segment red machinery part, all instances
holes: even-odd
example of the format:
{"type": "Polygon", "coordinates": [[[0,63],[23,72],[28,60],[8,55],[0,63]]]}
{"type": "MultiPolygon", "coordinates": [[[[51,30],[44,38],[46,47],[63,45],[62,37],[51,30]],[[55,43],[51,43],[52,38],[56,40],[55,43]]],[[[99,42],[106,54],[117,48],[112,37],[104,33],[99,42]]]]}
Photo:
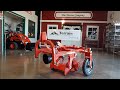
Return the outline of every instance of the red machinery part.
{"type": "MultiPolygon", "coordinates": [[[[73,68],[76,72],[80,67],[79,63],[76,59],[77,53],[84,53],[85,57],[85,61],[84,59],[85,65],[83,65],[83,71],[84,69],[83,73],[87,76],[91,74],[91,72],[87,73],[86,74],[87,70],[86,70],[89,65],[89,69],[93,70],[91,69],[93,69],[92,65],[93,66],[92,64],[93,60],[92,56],[92,52],[90,48],[78,47],[74,46],[76,45],[72,46],[65,46],[63,45],[62,47],[62,45],[58,48],[54,47],[56,46],[49,40],[47,40],[46,36],[46,32],[42,32],[41,35],[41,40],[38,40],[35,45],[35,58],[38,58],[38,56],[40,53],[49,54],[51,55],[52,61],[50,63],[50,68],[53,69],[59,70],[64,72],[64,75],[67,75],[73,68]],[[60,58],[65,56],[66,54],[68,57],[67,63],[60,63],[60,58]],[[40,43],[44,43],[45,45],[49,45],[50,47],[47,46],[46,48],[38,48],[38,47],[40,43]],[[86,60],[89,60],[90,64],[87,63],[86,65],[86,60]],[[56,48],[57,50],[57,51],[56,53],[56,48]]],[[[64,59],[61,60],[64,61],[64,59]]]]}
{"type": "Polygon", "coordinates": [[[7,47],[11,49],[17,49],[20,45],[20,47],[23,47],[27,49],[29,48],[31,51],[31,45],[30,47],[31,43],[31,42],[29,38],[25,35],[21,33],[10,32],[9,34],[9,38],[8,36],[6,40],[7,44],[7,47]],[[24,46],[22,46],[22,45],[23,45],[24,46]]]}
{"type": "Polygon", "coordinates": [[[10,45],[11,50],[12,49],[16,48],[15,47],[15,46],[12,42],[10,45]]]}

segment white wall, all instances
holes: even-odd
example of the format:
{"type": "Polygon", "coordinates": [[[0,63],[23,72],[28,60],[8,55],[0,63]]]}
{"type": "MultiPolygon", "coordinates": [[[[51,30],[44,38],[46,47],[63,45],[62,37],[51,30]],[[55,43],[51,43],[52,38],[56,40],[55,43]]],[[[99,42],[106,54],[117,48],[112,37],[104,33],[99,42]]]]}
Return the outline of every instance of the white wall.
{"type": "Polygon", "coordinates": [[[120,23],[120,11],[108,11],[108,16],[107,20],[108,18],[108,23],[113,23],[111,24],[120,23]],[[110,18],[111,16],[112,14],[112,18],[110,18]]]}
{"type": "Polygon", "coordinates": [[[31,20],[35,22],[35,38],[29,38],[33,44],[34,43],[37,41],[37,28],[38,22],[37,23],[38,19],[39,18],[35,15],[35,11],[32,11],[32,15],[31,15],[25,11],[11,11],[24,17],[25,17],[25,35],[28,36],[28,20],[31,20]]]}
{"type": "MultiPolygon", "coordinates": [[[[14,19],[16,18],[11,18],[11,17],[5,14],[4,17],[4,23],[8,23],[7,24],[11,25],[11,29],[14,31],[16,31],[16,27],[18,23],[19,24],[23,21],[21,20],[23,19],[19,18],[14,19]]],[[[4,29],[5,30],[7,30],[9,28],[5,26],[4,29]]]]}

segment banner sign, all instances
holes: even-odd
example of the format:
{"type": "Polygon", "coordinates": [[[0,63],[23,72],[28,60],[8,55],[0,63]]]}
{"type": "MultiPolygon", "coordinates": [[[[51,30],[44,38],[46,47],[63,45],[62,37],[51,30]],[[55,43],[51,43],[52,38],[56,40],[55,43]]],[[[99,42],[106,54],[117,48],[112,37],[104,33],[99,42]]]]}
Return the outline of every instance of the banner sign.
{"type": "Polygon", "coordinates": [[[91,19],[93,15],[91,11],[85,11],[87,12],[79,11],[75,12],[69,11],[56,11],[54,15],[56,19],[62,19],[60,18],[69,19],[91,19]]]}
{"type": "Polygon", "coordinates": [[[47,37],[48,39],[57,40],[68,40],[79,41],[80,39],[80,31],[82,30],[66,30],[60,29],[58,30],[47,30],[47,37]]]}

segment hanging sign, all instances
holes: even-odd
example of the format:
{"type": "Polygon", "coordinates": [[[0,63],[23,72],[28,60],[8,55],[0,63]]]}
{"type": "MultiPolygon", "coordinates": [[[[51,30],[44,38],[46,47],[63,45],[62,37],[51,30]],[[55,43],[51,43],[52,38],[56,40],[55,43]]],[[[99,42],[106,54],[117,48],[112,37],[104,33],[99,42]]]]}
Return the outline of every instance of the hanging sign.
{"type": "Polygon", "coordinates": [[[58,29],[60,30],[47,30],[47,37],[48,39],[57,40],[68,40],[79,41],[80,39],[80,31],[82,30],[64,30],[60,29],[62,30],[58,29]]]}
{"type": "Polygon", "coordinates": [[[74,12],[70,11],[56,11],[54,15],[56,19],[63,19],[61,18],[68,19],[91,19],[93,15],[91,11],[85,11],[87,12],[81,11],[74,12]]]}

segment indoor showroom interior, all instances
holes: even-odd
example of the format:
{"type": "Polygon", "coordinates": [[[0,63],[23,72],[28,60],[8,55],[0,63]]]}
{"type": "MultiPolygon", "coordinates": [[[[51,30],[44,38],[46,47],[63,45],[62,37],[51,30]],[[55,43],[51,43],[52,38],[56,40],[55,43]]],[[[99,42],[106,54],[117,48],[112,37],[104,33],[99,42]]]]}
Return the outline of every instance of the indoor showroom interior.
{"type": "Polygon", "coordinates": [[[0,79],[120,79],[120,11],[0,11],[0,79]]]}

